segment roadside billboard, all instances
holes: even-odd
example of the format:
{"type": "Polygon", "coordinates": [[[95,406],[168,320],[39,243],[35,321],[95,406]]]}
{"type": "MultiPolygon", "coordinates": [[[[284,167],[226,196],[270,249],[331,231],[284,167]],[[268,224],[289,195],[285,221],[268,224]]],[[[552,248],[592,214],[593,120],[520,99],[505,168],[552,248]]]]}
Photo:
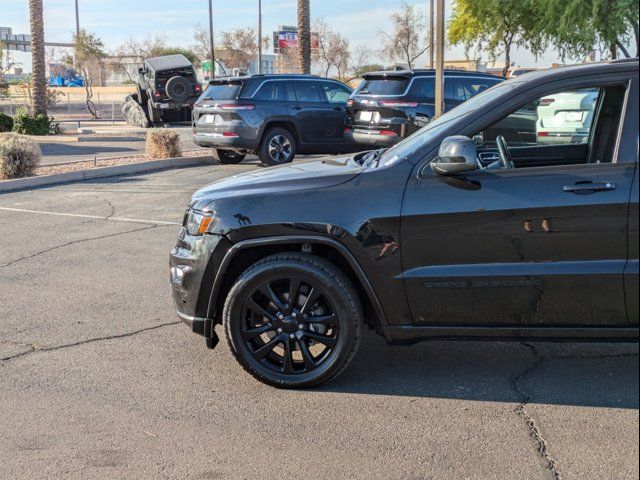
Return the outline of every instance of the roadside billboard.
{"type": "MultiPolygon", "coordinates": [[[[273,33],[273,45],[274,49],[281,49],[296,48],[298,45],[298,32],[294,30],[281,30],[273,33]]],[[[317,34],[312,33],[311,38],[311,48],[314,49],[319,47],[319,42],[317,34]]]]}

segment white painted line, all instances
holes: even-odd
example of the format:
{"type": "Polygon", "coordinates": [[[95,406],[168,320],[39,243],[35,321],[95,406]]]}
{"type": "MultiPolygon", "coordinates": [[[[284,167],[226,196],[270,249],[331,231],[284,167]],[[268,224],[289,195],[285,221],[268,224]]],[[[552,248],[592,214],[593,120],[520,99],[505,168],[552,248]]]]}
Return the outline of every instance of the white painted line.
{"type": "Polygon", "coordinates": [[[43,214],[47,215],[71,217],[91,219],[110,221],[119,222],[136,223],[160,225],[182,225],[178,222],[158,221],[142,219],[135,219],[123,217],[106,217],[94,215],[79,214],[55,212],[25,209],[6,207],[0,207],[0,210],[24,213],[43,214]]]}

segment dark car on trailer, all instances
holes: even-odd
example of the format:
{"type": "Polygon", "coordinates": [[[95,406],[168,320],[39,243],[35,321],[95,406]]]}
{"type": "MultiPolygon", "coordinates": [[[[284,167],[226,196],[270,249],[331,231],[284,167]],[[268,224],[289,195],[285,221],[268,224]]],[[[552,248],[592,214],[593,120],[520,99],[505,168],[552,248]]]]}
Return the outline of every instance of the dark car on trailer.
{"type": "Polygon", "coordinates": [[[182,54],[176,54],[149,58],[144,60],[144,66],[139,69],[138,82],[136,86],[137,100],[146,110],[151,124],[166,120],[170,115],[172,120],[179,119],[186,114],[188,119],[194,103],[203,92],[192,63],[182,54]]]}
{"type": "Polygon", "coordinates": [[[215,149],[221,163],[238,163],[249,153],[256,153],[264,165],[270,166],[292,162],[296,154],[334,154],[354,151],[361,148],[345,140],[343,136],[346,123],[346,108],[351,89],[338,81],[309,75],[254,75],[242,77],[222,78],[211,81],[208,87],[196,103],[193,112],[193,140],[197,145],[215,149]]]}
{"type": "Polygon", "coordinates": [[[364,323],[391,342],[459,338],[619,340],[638,340],[638,59],[581,65],[536,72],[499,84],[456,107],[392,148],[336,158],[314,160],[226,178],[197,191],[191,199],[170,262],[173,297],[179,317],[212,348],[217,342],[216,325],[223,324],[229,346],[242,367],[262,381],[279,387],[306,387],[328,381],[345,369],[358,348],[364,323]],[[571,102],[573,110],[543,116],[557,128],[579,123],[589,134],[553,144],[539,140],[535,122],[524,123],[529,132],[518,131],[523,119],[535,116],[540,108],[573,92],[594,91],[595,102],[571,102]]]}
{"type": "MultiPolygon", "coordinates": [[[[363,75],[363,80],[348,100],[348,129],[345,134],[348,139],[365,146],[377,146],[388,147],[402,140],[427,124],[435,116],[435,69],[414,69],[412,70],[395,70],[372,72],[363,75]]],[[[452,70],[444,70],[444,83],[445,111],[449,110],[505,79],[487,73],[452,70]]]]}

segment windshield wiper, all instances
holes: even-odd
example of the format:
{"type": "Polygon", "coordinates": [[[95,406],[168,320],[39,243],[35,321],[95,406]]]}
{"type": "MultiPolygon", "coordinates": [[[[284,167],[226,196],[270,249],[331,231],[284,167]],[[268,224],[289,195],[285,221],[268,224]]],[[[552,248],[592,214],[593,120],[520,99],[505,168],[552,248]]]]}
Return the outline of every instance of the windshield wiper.
{"type": "Polygon", "coordinates": [[[366,168],[370,166],[374,161],[379,161],[379,160],[382,155],[387,149],[388,148],[382,148],[368,152],[363,158],[363,161],[362,166],[366,168]]]}

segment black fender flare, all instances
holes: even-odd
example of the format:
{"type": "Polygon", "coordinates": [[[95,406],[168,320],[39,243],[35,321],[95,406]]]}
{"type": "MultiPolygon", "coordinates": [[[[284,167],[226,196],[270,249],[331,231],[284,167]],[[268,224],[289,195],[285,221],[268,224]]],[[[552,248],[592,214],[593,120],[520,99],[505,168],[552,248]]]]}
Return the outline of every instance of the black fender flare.
{"type": "Polygon", "coordinates": [[[207,337],[215,335],[214,329],[215,323],[214,319],[217,314],[215,305],[226,273],[230,264],[238,252],[245,249],[259,246],[285,244],[321,244],[334,248],[345,258],[355,273],[371,303],[378,317],[380,330],[384,332],[389,324],[381,304],[372,286],[360,265],[348,249],[343,244],[332,238],[320,236],[287,235],[289,236],[262,237],[244,240],[234,244],[226,253],[217,271],[213,284],[208,304],[207,317],[211,323],[211,327],[205,330],[207,337]]]}

